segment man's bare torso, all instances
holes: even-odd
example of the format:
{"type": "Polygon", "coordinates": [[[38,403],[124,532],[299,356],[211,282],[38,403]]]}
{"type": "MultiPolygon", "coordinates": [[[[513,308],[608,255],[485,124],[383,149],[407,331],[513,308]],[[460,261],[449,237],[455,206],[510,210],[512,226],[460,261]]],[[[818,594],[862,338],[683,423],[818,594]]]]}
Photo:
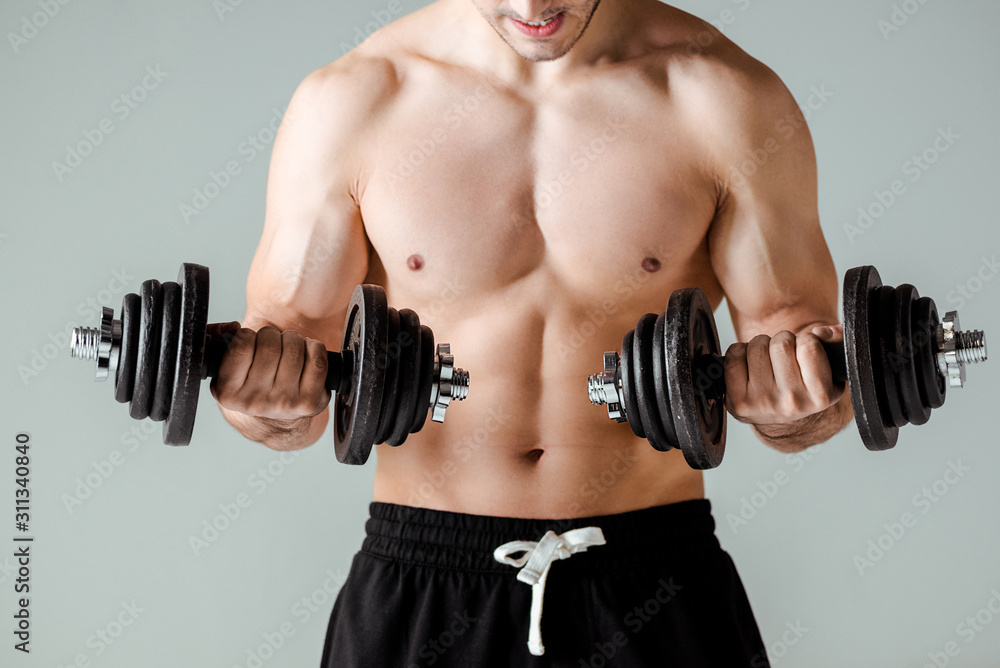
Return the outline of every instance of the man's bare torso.
{"type": "MultiPolygon", "coordinates": [[[[717,33],[708,52],[691,48],[706,33],[706,24],[667,5],[634,3],[647,18],[619,54],[584,67],[529,79],[476,59],[473,41],[487,33],[462,33],[461,26],[480,19],[467,1],[444,0],[389,25],[331,68],[350,73],[349,95],[324,101],[329,114],[350,113],[359,116],[343,154],[351,175],[350,192],[362,222],[369,253],[365,281],[385,285],[391,306],[414,309],[440,340],[450,342],[458,364],[471,372],[469,399],[449,410],[446,422],[411,435],[403,447],[378,446],[374,500],[478,514],[551,518],[616,513],[704,496],[701,474],[688,468],[679,452],[660,453],[588,402],[586,376],[600,369],[603,351],[620,349],[621,339],[642,313],[662,311],[672,290],[697,284],[717,306],[724,295],[709,256],[709,232],[724,196],[720,173],[739,160],[699,122],[715,105],[724,104],[705,83],[717,72],[755,63],[717,33]]],[[[329,346],[338,343],[339,333],[328,327],[322,337],[329,346]]]]}

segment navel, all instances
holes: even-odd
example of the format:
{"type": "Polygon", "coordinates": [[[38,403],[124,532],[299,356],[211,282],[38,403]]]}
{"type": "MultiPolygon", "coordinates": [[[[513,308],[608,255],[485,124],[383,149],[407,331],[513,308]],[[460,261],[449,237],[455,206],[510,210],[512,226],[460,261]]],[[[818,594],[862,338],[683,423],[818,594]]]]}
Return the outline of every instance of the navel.
{"type": "Polygon", "coordinates": [[[417,254],[412,254],[407,260],[407,265],[410,270],[417,271],[423,268],[424,264],[424,259],[421,255],[417,254]]]}
{"type": "Polygon", "coordinates": [[[544,453],[544,450],[536,448],[524,454],[525,460],[533,464],[537,463],[540,460],[544,453]]]}
{"type": "Polygon", "coordinates": [[[644,270],[649,273],[654,273],[660,270],[662,265],[660,261],[653,257],[647,257],[643,259],[641,265],[644,270]]]}

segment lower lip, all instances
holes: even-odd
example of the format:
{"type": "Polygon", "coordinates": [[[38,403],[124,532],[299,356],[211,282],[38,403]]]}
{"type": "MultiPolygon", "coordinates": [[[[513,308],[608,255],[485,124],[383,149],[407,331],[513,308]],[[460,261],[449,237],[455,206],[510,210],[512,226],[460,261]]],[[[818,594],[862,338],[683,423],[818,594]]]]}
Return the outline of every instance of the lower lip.
{"type": "Polygon", "coordinates": [[[558,31],[562,24],[565,16],[561,13],[553,18],[548,24],[541,26],[532,26],[512,18],[510,20],[522,34],[534,38],[543,38],[552,36],[558,31]]]}

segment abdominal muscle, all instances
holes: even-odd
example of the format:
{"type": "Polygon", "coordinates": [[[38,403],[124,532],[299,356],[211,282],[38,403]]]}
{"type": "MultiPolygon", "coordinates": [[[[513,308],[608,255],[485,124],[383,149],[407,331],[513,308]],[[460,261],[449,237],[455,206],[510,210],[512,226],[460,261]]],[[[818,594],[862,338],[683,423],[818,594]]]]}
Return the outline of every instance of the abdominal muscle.
{"type": "MultiPolygon", "coordinates": [[[[605,407],[591,406],[586,389],[587,376],[600,370],[604,350],[620,350],[621,339],[643,312],[663,310],[658,296],[627,305],[613,313],[585,309],[559,288],[542,267],[516,284],[458,301],[446,309],[426,301],[387,280],[390,306],[413,308],[434,331],[436,341],[449,341],[457,365],[471,372],[470,394],[464,402],[451,404],[444,424],[428,422],[400,447],[378,446],[374,500],[468,514],[526,518],[571,518],[612,514],[704,497],[702,474],[688,467],[680,451],[658,452],[626,425],[609,420],[605,407]]],[[[670,294],[656,289],[651,294],[670,294]]]]}

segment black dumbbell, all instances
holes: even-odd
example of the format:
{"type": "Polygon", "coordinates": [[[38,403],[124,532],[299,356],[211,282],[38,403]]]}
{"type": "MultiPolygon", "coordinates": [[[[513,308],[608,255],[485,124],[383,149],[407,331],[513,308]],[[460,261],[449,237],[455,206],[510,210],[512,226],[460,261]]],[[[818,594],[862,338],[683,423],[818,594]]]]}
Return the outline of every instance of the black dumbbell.
{"type": "MultiPolygon", "coordinates": [[[[933,300],[920,296],[912,285],[883,286],[875,267],[865,266],[848,270],[844,283],[844,343],[823,343],[836,382],[848,382],[857,427],[868,450],[885,450],[895,446],[900,426],[927,423],[932,410],[943,405],[947,388],[964,385],[966,365],[986,360],[985,334],[981,331],[961,332],[957,313],[949,312],[940,320],[933,300]]],[[[719,466],[725,452],[726,426],[724,363],[711,306],[700,288],[687,288],[672,293],[665,314],[646,314],[624,338],[621,353],[605,352],[604,371],[588,378],[588,393],[594,405],[606,405],[610,419],[628,422],[634,433],[659,450],[681,449],[689,465],[700,470],[719,466]]]]}
{"type": "MultiPolygon", "coordinates": [[[[469,373],[455,366],[449,344],[441,343],[435,349],[433,333],[412,310],[388,308],[384,289],[375,285],[357,285],[348,308],[341,352],[328,351],[327,389],[336,394],[331,404],[337,460],[351,464],[365,464],[375,443],[388,443],[397,446],[423,427],[429,410],[440,423],[451,400],[464,400],[469,390],[469,373]]],[[[171,445],[188,445],[192,436],[201,380],[216,376],[228,342],[224,337],[207,335],[209,268],[185,262],[175,282],[145,281],[140,294],[125,295],[119,320],[115,320],[113,310],[104,306],[100,328],[76,328],[73,333],[71,355],[97,361],[96,380],[103,380],[113,373],[115,397],[120,403],[129,403],[131,418],[163,421],[163,441],[171,445]]]]}

